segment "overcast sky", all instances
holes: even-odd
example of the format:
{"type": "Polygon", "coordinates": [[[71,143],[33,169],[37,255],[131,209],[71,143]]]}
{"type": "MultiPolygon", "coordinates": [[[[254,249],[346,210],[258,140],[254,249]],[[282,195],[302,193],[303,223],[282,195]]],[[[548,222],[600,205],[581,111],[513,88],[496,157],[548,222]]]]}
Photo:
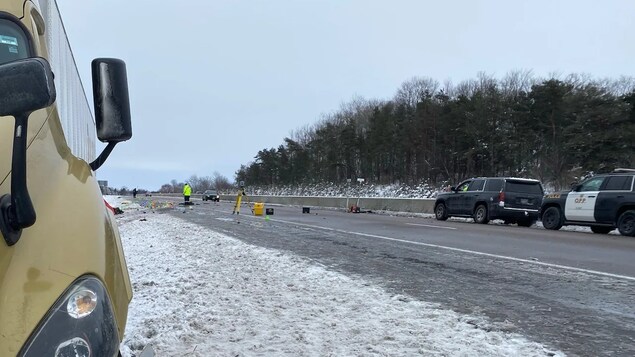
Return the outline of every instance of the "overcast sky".
{"type": "Polygon", "coordinates": [[[184,181],[192,175],[211,176],[217,171],[232,181],[241,164],[249,164],[260,149],[277,147],[295,130],[316,123],[324,113],[332,112],[354,97],[390,99],[401,83],[415,76],[426,76],[442,81],[449,79],[455,83],[472,78],[480,71],[499,77],[512,70],[532,70],[537,77],[554,73],[587,73],[595,77],[616,77],[635,74],[633,59],[635,52],[635,1],[475,1],[369,0],[201,1],[57,0],[85,87],[90,88],[90,61],[97,57],[117,57],[126,60],[133,119],[133,139],[119,145],[98,173],[98,179],[108,180],[111,187],[136,187],[154,190],[173,179],[184,181]]]}

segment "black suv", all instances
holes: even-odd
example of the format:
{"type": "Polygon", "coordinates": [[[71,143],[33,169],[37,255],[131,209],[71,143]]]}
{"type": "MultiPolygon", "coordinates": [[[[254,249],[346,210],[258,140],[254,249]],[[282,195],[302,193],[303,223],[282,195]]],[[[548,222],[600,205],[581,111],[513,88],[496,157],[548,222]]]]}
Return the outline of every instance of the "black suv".
{"type": "Polygon", "coordinates": [[[204,192],[202,198],[203,201],[211,200],[212,201],[219,202],[220,197],[215,190],[207,190],[205,191],[204,192]]]}
{"type": "Polygon", "coordinates": [[[555,230],[559,229],[564,225],[575,225],[590,226],[592,231],[596,233],[605,234],[617,228],[622,235],[629,236],[635,236],[635,169],[616,169],[613,173],[596,175],[574,186],[571,191],[565,191],[546,195],[541,208],[542,216],[541,220],[545,228],[555,230]]]}
{"type": "Polygon", "coordinates": [[[475,222],[484,224],[494,219],[503,219],[507,224],[512,223],[529,227],[537,221],[544,193],[541,183],[537,180],[507,177],[490,177],[486,178],[474,178],[462,182],[456,187],[451,187],[450,192],[440,193],[437,197],[434,209],[436,220],[445,220],[450,216],[467,217],[473,217],[475,222]]]}

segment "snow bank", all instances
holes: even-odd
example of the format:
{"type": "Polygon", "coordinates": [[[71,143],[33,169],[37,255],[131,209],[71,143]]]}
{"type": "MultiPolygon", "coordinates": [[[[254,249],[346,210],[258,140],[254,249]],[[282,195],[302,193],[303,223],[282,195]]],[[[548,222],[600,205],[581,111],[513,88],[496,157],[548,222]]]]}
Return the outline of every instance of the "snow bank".
{"type": "Polygon", "coordinates": [[[438,190],[425,184],[413,185],[399,185],[395,184],[391,185],[359,184],[344,185],[338,184],[307,184],[309,185],[251,186],[248,189],[249,193],[255,195],[288,196],[352,197],[374,197],[397,198],[431,198],[436,197],[438,190]]]}

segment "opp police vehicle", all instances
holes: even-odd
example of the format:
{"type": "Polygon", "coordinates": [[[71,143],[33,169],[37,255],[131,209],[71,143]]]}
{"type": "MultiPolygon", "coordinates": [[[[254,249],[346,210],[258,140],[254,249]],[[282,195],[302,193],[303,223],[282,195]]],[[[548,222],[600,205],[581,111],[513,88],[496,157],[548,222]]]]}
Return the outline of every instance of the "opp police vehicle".
{"type": "Polygon", "coordinates": [[[546,229],[557,230],[566,225],[576,225],[589,226],[594,233],[606,234],[617,228],[622,235],[629,236],[635,236],[635,169],[616,169],[612,173],[596,175],[574,186],[571,191],[564,191],[546,195],[541,208],[543,225],[546,229]]]}
{"type": "Polygon", "coordinates": [[[530,226],[537,221],[544,192],[540,180],[509,177],[481,177],[463,181],[456,187],[452,187],[449,192],[440,193],[437,197],[434,208],[436,220],[445,220],[450,216],[467,217],[473,217],[475,222],[485,224],[494,219],[501,219],[508,223],[516,223],[521,226],[530,226]]]}
{"type": "Polygon", "coordinates": [[[113,213],[107,208],[98,183],[96,172],[117,143],[132,137],[125,63],[119,59],[105,58],[92,60],[94,118],[90,109],[55,0],[0,0],[0,234],[0,356],[117,356],[124,332],[132,290],[119,233],[113,213]],[[96,156],[96,138],[109,144],[96,156]]]}

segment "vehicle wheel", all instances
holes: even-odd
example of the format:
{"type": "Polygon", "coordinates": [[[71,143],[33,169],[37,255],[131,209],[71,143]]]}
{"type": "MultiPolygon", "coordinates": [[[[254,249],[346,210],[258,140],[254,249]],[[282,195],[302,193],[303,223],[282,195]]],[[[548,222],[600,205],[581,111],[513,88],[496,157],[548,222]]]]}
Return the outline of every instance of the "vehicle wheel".
{"type": "Polygon", "coordinates": [[[518,226],[526,227],[530,227],[537,221],[530,219],[522,219],[517,222],[518,224],[518,226]]]}
{"type": "Polygon", "coordinates": [[[542,221],[543,225],[546,229],[555,230],[560,229],[563,225],[563,217],[561,211],[558,207],[550,207],[542,214],[542,221]]]}
{"type": "Polygon", "coordinates": [[[486,224],[489,222],[487,209],[486,206],[481,204],[481,205],[477,206],[474,212],[473,217],[474,221],[477,223],[482,224],[486,224]]]}
{"type": "Polygon", "coordinates": [[[607,234],[615,228],[610,227],[598,226],[591,226],[591,229],[593,233],[602,234],[607,234]]]}
{"type": "Polygon", "coordinates": [[[620,233],[625,236],[635,236],[635,210],[629,210],[622,213],[619,218],[617,224],[618,229],[620,233]]]}
{"type": "Polygon", "coordinates": [[[446,207],[444,203],[440,203],[436,205],[435,210],[435,216],[437,220],[439,220],[444,221],[448,219],[448,215],[446,207]]]}

